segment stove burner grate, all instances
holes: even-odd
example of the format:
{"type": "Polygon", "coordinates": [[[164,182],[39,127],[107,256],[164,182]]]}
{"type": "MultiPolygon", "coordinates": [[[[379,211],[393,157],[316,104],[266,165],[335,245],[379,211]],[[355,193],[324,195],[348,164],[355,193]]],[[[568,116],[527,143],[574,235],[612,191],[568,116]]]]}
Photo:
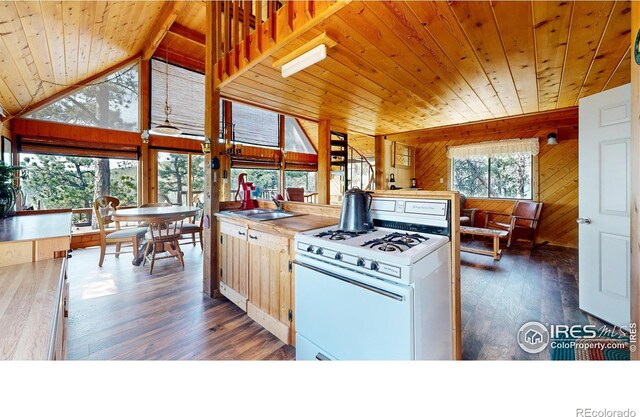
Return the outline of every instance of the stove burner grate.
{"type": "Polygon", "coordinates": [[[382,237],[365,242],[360,246],[371,248],[371,249],[376,248],[379,250],[386,252],[392,252],[397,251],[402,252],[428,240],[428,238],[418,234],[414,234],[395,232],[382,237]]]}
{"type": "Polygon", "coordinates": [[[360,232],[353,232],[338,230],[331,230],[322,232],[314,236],[317,237],[324,238],[328,238],[328,240],[344,240],[368,233],[368,231],[360,232]]]}

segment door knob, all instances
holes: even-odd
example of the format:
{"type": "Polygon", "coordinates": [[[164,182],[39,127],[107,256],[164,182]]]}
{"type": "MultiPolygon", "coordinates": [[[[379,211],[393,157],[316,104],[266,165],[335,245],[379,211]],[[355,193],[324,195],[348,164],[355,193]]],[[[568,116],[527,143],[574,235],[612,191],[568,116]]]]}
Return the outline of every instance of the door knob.
{"type": "Polygon", "coordinates": [[[580,217],[577,219],[577,223],[580,224],[591,224],[591,219],[587,217],[580,217]]]}

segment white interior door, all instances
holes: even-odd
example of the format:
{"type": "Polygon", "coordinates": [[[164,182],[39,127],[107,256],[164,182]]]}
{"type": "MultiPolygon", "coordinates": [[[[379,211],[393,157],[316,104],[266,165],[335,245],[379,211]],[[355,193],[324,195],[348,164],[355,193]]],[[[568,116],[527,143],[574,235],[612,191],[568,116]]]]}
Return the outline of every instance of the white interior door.
{"type": "Polygon", "coordinates": [[[581,99],[579,104],[579,304],[581,309],[614,325],[628,327],[630,322],[630,113],[631,87],[627,84],[623,86],[581,99]]]}

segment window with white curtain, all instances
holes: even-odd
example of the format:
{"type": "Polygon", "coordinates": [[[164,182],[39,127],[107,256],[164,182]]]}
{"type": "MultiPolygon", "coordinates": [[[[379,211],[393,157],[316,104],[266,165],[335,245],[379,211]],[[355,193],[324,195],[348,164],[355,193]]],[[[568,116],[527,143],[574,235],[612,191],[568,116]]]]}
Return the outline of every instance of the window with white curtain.
{"type": "Polygon", "coordinates": [[[533,163],[534,157],[539,151],[538,139],[533,139],[519,139],[458,146],[448,148],[447,155],[452,161],[451,166],[452,189],[460,192],[468,197],[523,199],[533,199],[533,163]]]}

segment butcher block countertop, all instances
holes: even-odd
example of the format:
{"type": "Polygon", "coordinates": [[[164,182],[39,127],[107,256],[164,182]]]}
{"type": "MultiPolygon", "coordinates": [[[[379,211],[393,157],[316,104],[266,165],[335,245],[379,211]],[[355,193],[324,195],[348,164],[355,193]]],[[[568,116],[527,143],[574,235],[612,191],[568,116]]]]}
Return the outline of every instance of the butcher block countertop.
{"type": "Polygon", "coordinates": [[[60,300],[64,283],[64,273],[66,258],[52,259],[29,263],[24,263],[0,268],[0,360],[44,360],[51,359],[54,351],[56,325],[58,319],[60,300]]]}
{"type": "Polygon", "coordinates": [[[0,219],[0,242],[30,241],[70,236],[71,230],[71,223],[72,213],[70,212],[27,215],[16,216],[0,219]]]}
{"type": "Polygon", "coordinates": [[[219,218],[237,224],[249,226],[253,230],[279,234],[292,238],[296,233],[313,229],[337,225],[339,221],[336,217],[321,216],[310,214],[302,214],[290,217],[279,219],[263,221],[256,221],[232,215],[228,215],[223,213],[214,214],[219,218]]]}

